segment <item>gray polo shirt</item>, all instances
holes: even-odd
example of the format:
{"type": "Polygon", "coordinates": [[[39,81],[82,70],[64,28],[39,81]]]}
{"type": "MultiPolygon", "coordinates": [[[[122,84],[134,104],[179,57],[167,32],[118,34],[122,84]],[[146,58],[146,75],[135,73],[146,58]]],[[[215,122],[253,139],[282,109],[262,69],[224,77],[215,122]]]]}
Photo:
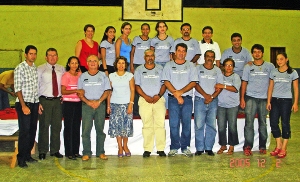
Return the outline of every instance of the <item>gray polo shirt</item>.
{"type": "Polygon", "coordinates": [[[244,68],[243,73],[242,80],[248,82],[246,90],[246,95],[252,97],[256,98],[265,99],[267,98],[267,94],[269,82],[269,78],[271,71],[276,68],[275,67],[272,63],[266,62],[264,60],[263,64],[258,66],[254,64],[250,65],[246,64],[244,68]]]}
{"type": "Polygon", "coordinates": [[[163,67],[160,65],[156,64],[154,68],[152,69],[148,69],[143,65],[141,65],[136,69],[134,74],[135,84],[136,85],[140,86],[144,93],[149,96],[152,97],[158,94],[162,85],[161,79],[163,67]]]}
{"type": "MultiPolygon", "coordinates": [[[[206,93],[211,95],[212,94],[215,92],[215,85],[218,83],[222,83],[223,85],[223,75],[220,69],[216,66],[215,66],[211,69],[209,69],[205,68],[203,64],[199,65],[197,65],[196,68],[199,81],[199,83],[198,83],[200,86],[206,93]]],[[[197,91],[195,91],[195,96],[197,96],[203,98],[205,98],[197,91]]]]}
{"type": "MultiPolygon", "coordinates": [[[[171,61],[167,62],[163,70],[162,80],[164,81],[168,81],[173,85],[176,90],[180,90],[191,82],[197,82],[199,81],[198,78],[196,71],[196,69],[193,63],[188,61],[182,64],[178,64],[174,61],[171,61]]],[[[191,96],[193,95],[193,91],[191,88],[191,90],[183,94],[182,96],[187,96],[187,95],[191,96]]],[[[168,93],[170,93],[171,95],[171,93],[168,89],[168,93]]]]}
{"type": "Polygon", "coordinates": [[[273,69],[271,72],[270,77],[274,82],[274,86],[272,94],[272,97],[281,98],[292,98],[292,82],[297,79],[299,78],[297,71],[295,70],[290,74],[289,75],[286,71],[284,72],[279,72],[279,70],[277,69],[273,69]]]}

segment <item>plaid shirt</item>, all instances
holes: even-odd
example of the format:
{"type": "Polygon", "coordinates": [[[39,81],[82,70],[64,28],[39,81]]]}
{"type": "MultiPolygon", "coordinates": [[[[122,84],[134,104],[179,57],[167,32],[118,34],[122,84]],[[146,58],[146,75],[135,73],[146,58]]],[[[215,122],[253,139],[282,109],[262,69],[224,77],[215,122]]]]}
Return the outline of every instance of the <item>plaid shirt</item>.
{"type": "MultiPolygon", "coordinates": [[[[14,73],[14,84],[15,92],[21,91],[23,96],[24,102],[37,103],[39,102],[38,93],[38,75],[36,66],[33,63],[33,66],[29,66],[26,62],[27,61],[24,61],[21,63],[15,68],[14,73]]],[[[16,102],[19,102],[19,100],[17,97],[16,102]]]]}

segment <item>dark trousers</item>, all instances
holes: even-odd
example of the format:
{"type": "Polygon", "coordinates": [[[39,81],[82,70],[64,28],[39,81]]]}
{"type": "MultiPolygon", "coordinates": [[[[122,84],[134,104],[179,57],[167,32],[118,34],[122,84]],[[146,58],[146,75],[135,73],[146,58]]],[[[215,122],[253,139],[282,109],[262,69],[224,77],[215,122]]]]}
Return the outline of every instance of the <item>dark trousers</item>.
{"type": "Polygon", "coordinates": [[[291,98],[272,98],[271,102],[270,121],[271,131],[273,135],[274,138],[278,138],[281,137],[284,139],[288,139],[291,137],[290,120],[292,105],[293,105],[292,100],[291,98]],[[282,133],[279,126],[279,120],[281,117],[281,123],[282,133]]]}
{"type": "MultiPolygon", "coordinates": [[[[140,95],[139,96],[138,92],[135,92],[134,100],[133,111],[133,115],[135,116],[139,116],[139,109],[138,102],[140,95]]],[[[136,70],[137,67],[141,65],[139,64],[134,64],[134,69],[136,70]]]]}
{"type": "Polygon", "coordinates": [[[44,110],[43,110],[41,115],[39,115],[39,132],[38,145],[38,149],[40,154],[46,154],[49,150],[49,126],[51,126],[50,147],[50,154],[53,154],[60,151],[60,133],[62,125],[62,107],[61,100],[59,99],[47,100],[46,98],[40,97],[39,99],[42,106],[44,110]]]}
{"type": "Polygon", "coordinates": [[[63,103],[63,107],[64,127],[64,137],[65,155],[67,156],[71,156],[77,154],[79,154],[80,138],[80,127],[81,123],[82,103],[80,102],[68,102],[64,101],[63,103]]]}
{"type": "Polygon", "coordinates": [[[31,157],[31,151],[34,145],[37,127],[38,113],[38,103],[26,103],[26,104],[30,109],[31,113],[29,115],[25,115],[22,110],[21,103],[17,102],[16,101],[15,106],[18,116],[19,133],[18,146],[18,153],[17,157],[18,159],[18,163],[22,163],[24,162],[31,157]]]}

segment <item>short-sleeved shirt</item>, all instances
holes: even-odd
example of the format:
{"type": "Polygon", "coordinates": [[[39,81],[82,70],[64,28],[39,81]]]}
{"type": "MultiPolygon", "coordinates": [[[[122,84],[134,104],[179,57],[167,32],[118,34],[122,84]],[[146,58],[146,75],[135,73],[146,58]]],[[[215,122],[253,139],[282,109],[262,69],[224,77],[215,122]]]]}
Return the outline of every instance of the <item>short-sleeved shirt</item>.
{"type": "Polygon", "coordinates": [[[151,40],[153,39],[149,38],[147,40],[143,40],[140,36],[135,36],[137,37],[134,37],[132,45],[133,47],[134,45],[135,49],[133,61],[134,64],[143,64],[145,63],[144,56],[144,51],[150,48],[151,40]]]}
{"type": "Polygon", "coordinates": [[[105,48],[106,55],[105,59],[106,61],[106,65],[113,66],[113,64],[116,58],[115,51],[115,42],[111,43],[106,40],[105,40],[101,42],[100,47],[101,48],[105,48]]]}
{"type": "Polygon", "coordinates": [[[246,95],[252,97],[261,99],[265,99],[267,98],[267,94],[269,82],[269,77],[271,72],[275,67],[272,63],[266,62],[264,60],[263,64],[259,65],[259,66],[254,64],[250,65],[246,64],[244,68],[243,73],[242,80],[247,82],[246,95]]]}
{"type": "Polygon", "coordinates": [[[191,61],[194,57],[196,55],[201,55],[201,53],[198,41],[196,39],[190,38],[189,40],[185,40],[181,38],[179,38],[174,41],[174,46],[172,46],[171,51],[173,53],[175,53],[175,48],[177,44],[181,43],[185,43],[187,46],[188,47],[186,57],[185,59],[188,61],[191,61]]]}
{"type": "Polygon", "coordinates": [[[240,95],[239,91],[241,86],[241,80],[238,74],[234,73],[229,76],[223,76],[224,80],[223,84],[224,84],[227,86],[232,86],[236,88],[237,92],[233,92],[225,89],[224,88],[218,96],[218,106],[226,108],[230,108],[238,106],[240,103],[240,95]]]}
{"type": "Polygon", "coordinates": [[[162,40],[160,40],[156,35],[151,41],[151,48],[152,46],[155,50],[155,61],[158,62],[166,62],[170,61],[170,52],[172,45],[173,47],[174,42],[173,38],[171,36],[167,36],[166,39],[162,40]]]}
{"type": "Polygon", "coordinates": [[[246,64],[253,59],[250,53],[246,48],[242,48],[240,52],[239,53],[235,53],[232,49],[233,48],[227,48],[222,54],[221,58],[220,63],[223,64],[224,60],[228,58],[232,58],[234,61],[235,62],[234,73],[238,74],[241,78],[242,77],[243,69],[246,64]]]}
{"type": "Polygon", "coordinates": [[[130,81],[133,77],[133,74],[129,72],[125,72],[125,74],[121,76],[120,76],[115,72],[108,75],[113,89],[110,101],[111,103],[120,104],[126,104],[130,102],[130,97],[131,93],[130,88],[130,81]]]}
{"type": "Polygon", "coordinates": [[[272,93],[272,97],[281,98],[292,98],[292,82],[297,79],[299,78],[297,71],[295,70],[290,74],[289,74],[285,71],[286,72],[281,72],[277,69],[273,69],[271,72],[270,77],[274,82],[273,92],[272,93]]]}
{"type": "MultiPolygon", "coordinates": [[[[77,90],[77,88],[78,80],[81,74],[81,72],[78,72],[78,74],[76,76],[72,75],[68,72],[65,72],[62,77],[61,80],[61,85],[66,87],[66,90],[77,90]]],[[[63,99],[63,101],[74,102],[79,102],[80,100],[80,99],[76,93],[72,93],[74,94],[62,95],[63,99]]]]}
{"type": "MultiPolygon", "coordinates": [[[[203,64],[196,66],[196,69],[199,81],[199,85],[204,91],[206,93],[211,95],[212,94],[215,92],[215,85],[218,83],[222,83],[223,85],[223,75],[220,69],[216,66],[215,66],[211,69],[209,69],[205,68],[203,64]]],[[[197,90],[194,95],[202,98],[204,98],[197,90]]]]}
{"type": "MultiPolygon", "coordinates": [[[[40,102],[39,101],[38,90],[39,90],[38,85],[38,76],[37,69],[35,65],[29,66],[26,61],[24,61],[21,63],[15,68],[14,73],[14,86],[15,92],[17,92],[21,91],[25,102],[36,103],[40,102]]],[[[17,96],[16,101],[16,102],[20,102],[17,96]]]]}
{"type": "Polygon", "coordinates": [[[0,74],[0,83],[4,85],[5,88],[9,88],[10,86],[14,84],[14,70],[7,70],[9,71],[5,71],[0,74]]]}
{"type": "MultiPolygon", "coordinates": [[[[186,61],[182,64],[178,64],[174,61],[171,61],[167,62],[163,70],[162,79],[163,83],[165,81],[169,81],[174,87],[176,90],[180,90],[181,89],[187,85],[192,82],[197,82],[199,81],[198,78],[194,64],[192,62],[186,61]]],[[[193,96],[193,90],[190,90],[190,91],[183,93],[182,96],[193,96]]],[[[171,94],[171,93],[168,89],[168,93],[171,94]]]]}
{"type": "Polygon", "coordinates": [[[162,85],[161,79],[163,67],[160,65],[156,64],[154,68],[152,69],[147,69],[144,65],[140,65],[136,70],[134,74],[135,84],[136,85],[140,86],[144,93],[149,96],[152,97],[158,94],[162,85]]]}
{"type": "Polygon", "coordinates": [[[199,44],[201,52],[202,53],[200,57],[197,62],[199,63],[197,64],[201,64],[205,63],[204,56],[204,55],[207,50],[211,50],[215,52],[215,60],[219,60],[221,59],[221,55],[220,48],[217,42],[211,40],[211,42],[210,43],[206,43],[204,40],[200,40],[202,41],[199,41],[199,44]]]}
{"type": "Polygon", "coordinates": [[[100,99],[103,94],[106,90],[111,90],[110,83],[108,77],[103,72],[99,71],[94,75],[90,75],[87,70],[87,72],[82,73],[79,78],[77,87],[79,88],[77,89],[82,89],[85,91],[85,95],[86,99],[91,100],[96,100],[100,99]]]}

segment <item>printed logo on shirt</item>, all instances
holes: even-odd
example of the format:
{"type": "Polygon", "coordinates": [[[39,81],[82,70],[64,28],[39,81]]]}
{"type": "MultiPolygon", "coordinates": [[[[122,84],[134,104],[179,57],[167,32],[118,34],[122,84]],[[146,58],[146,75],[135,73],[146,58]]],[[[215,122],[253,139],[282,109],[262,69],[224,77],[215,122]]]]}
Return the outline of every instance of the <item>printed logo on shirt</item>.
{"type": "Polygon", "coordinates": [[[142,46],[144,45],[137,47],[137,49],[144,50],[149,49],[149,47],[147,46],[142,46]]]}

